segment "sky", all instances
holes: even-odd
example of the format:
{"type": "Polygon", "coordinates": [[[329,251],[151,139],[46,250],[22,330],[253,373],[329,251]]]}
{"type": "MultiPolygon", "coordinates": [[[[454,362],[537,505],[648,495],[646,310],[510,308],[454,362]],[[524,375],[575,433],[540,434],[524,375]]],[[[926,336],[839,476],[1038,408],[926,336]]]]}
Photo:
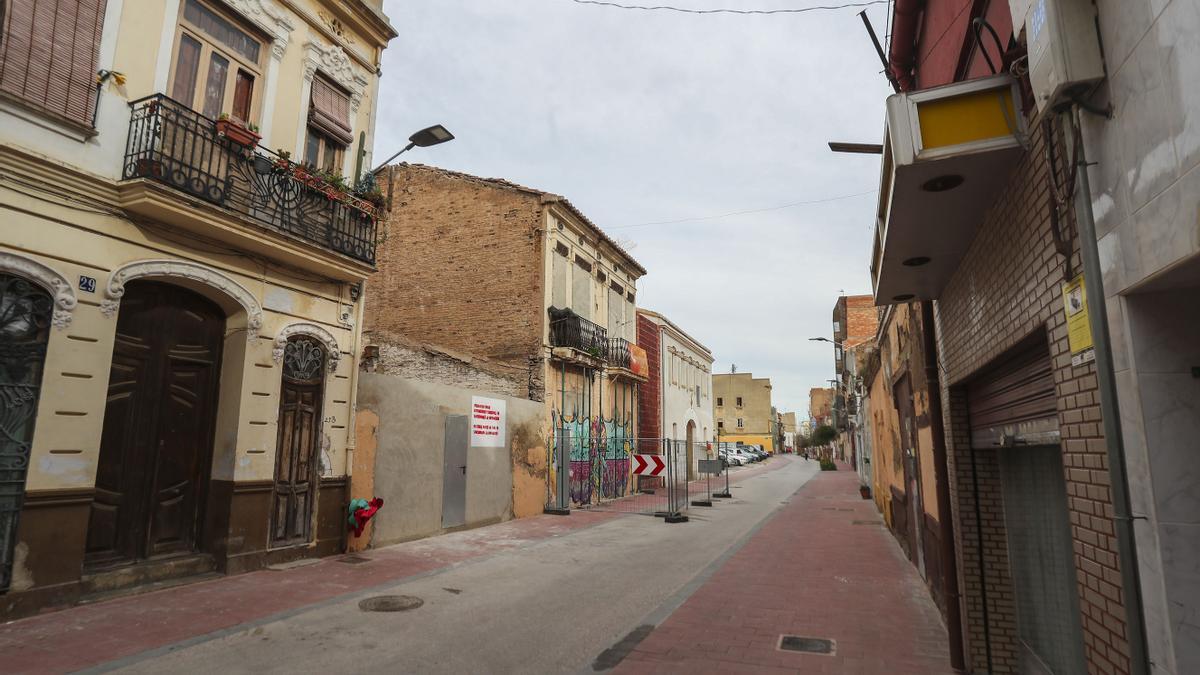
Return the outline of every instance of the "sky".
{"type": "MultiPolygon", "coordinates": [[[[384,10],[399,33],[384,54],[374,155],[378,162],[404,146],[412,131],[441,122],[457,136],[451,143],[407,152],[401,159],[514,182],[566,196],[649,271],[638,283],[638,305],[660,312],[714,352],[716,373],[736,370],[772,379],[774,404],[782,411],[807,411],[808,391],[834,377],[833,345],[808,341],[808,337],[832,335],[832,309],[839,294],[870,293],[869,261],[879,176],[879,156],[833,154],[825,144],[831,140],[880,143],[883,135],[885,98],[890,92],[878,58],[855,9],[750,16],[626,10],[558,0],[385,0],[384,10]]],[[[671,0],[675,6],[690,8],[774,9],[841,3],[835,0],[671,0]]],[[[881,39],[886,27],[886,4],[867,9],[881,39]]]]}

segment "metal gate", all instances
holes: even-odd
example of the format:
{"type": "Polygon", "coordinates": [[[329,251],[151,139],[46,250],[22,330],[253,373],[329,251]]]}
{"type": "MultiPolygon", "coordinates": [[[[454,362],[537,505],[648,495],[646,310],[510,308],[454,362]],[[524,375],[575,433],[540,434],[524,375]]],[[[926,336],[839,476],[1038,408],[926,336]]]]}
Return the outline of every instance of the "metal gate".
{"type": "Polygon", "coordinates": [[[24,279],[0,273],[0,592],[6,591],[10,584],[18,521],[23,502],[26,478],[53,307],[51,296],[45,291],[24,279]]]}

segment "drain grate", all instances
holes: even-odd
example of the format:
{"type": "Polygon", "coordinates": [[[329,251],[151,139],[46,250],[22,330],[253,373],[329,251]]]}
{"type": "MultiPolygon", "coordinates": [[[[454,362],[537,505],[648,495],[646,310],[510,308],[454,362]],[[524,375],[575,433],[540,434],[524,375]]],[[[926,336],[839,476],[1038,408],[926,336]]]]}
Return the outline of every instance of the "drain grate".
{"type": "Polygon", "coordinates": [[[831,655],[835,654],[835,642],[829,639],[806,637],[790,635],[781,635],[779,646],[780,650],[820,654],[831,655]]]}
{"type": "Polygon", "coordinates": [[[876,525],[880,524],[880,521],[870,520],[853,520],[852,523],[854,525],[876,525]]]}
{"type": "Polygon", "coordinates": [[[349,564],[360,564],[370,562],[372,559],[357,555],[352,554],[339,557],[336,561],[349,564]]]}
{"type": "Polygon", "coordinates": [[[393,595],[375,596],[363,599],[359,603],[360,610],[374,612],[397,612],[406,611],[418,608],[423,605],[423,600],[415,596],[393,595]]]}

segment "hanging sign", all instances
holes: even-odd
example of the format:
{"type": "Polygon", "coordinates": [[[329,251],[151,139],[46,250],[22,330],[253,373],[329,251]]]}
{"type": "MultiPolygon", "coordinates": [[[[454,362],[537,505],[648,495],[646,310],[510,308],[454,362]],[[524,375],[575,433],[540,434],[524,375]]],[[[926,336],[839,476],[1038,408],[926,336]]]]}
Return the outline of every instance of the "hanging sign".
{"type": "Polygon", "coordinates": [[[472,400],[471,421],[471,447],[488,447],[501,448],[505,446],[505,400],[474,396],[472,400]]]}
{"type": "Polygon", "coordinates": [[[1071,281],[1063,285],[1063,294],[1068,333],[1069,346],[1072,357],[1072,366],[1079,366],[1095,360],[1095,356],[1089,318],[1086,289],[1082,274],[1071,281]]]}

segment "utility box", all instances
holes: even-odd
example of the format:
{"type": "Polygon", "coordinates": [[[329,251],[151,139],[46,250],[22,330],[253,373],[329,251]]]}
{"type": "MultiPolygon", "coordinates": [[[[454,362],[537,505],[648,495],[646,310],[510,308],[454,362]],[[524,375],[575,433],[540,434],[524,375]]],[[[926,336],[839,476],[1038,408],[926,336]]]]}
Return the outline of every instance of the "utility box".
{"type": "Polygon", "coordinates": [[[1024,26],[1028,53],[1030,83],[1039,112],[1055,108],[1068,100],[1072,94],[1077,93],[1105,77],[1104,67],[1097,29],[1095,8],[1091,0],[1010,0],[1014,26],[1024,26]]]}

